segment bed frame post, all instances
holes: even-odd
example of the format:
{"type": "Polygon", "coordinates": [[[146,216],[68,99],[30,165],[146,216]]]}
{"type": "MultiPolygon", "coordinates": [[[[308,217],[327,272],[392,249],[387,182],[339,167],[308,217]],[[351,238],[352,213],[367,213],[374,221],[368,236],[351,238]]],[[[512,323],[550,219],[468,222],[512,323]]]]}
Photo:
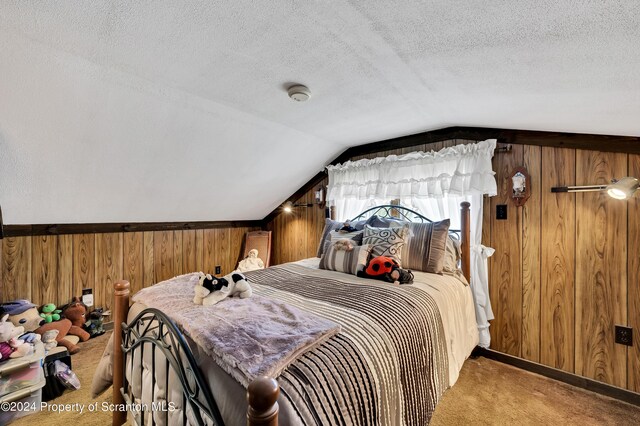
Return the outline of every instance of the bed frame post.
{"type": "Polygon", "coordinates": [[[279,409],[277,401],[279,393],[279,385],[275,379],[264,376],[257,379],[250,383],[247,390],[248,409],[247,414],[247,426],[278,426],[278,415],[279,409]]]}
{"type": "Polygon", "coordinates": [[[470,282],[470,202],[463,202],[460,204],[461,208],[461,254],[462,272],[466,279],[470,282]]]}
{"type": "MultiPolygon", "coordinates": [[[[123,280],[114,283],[114,315],[113,319],[114,323],[113,340],[113,384],[112,388],[113,396],[112,404],[122,406],[125,402],[121,390],[123,386],[124,378],[123,372],[124,356],[122,349],[122,324],[126,322],[129,308],[130,290],[130,282],[123,280]]],[[[127,416],[127,411],[113,411],[112,422],[112,426],[120,426],[126,422],[127,416]]]]}

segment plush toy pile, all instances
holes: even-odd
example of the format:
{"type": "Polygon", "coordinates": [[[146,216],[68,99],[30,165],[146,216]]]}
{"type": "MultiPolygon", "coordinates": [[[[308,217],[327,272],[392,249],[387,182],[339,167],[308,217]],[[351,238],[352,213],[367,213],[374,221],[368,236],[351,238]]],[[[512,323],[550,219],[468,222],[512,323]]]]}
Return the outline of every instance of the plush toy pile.
{"type": "MultiPolygon", "coordinates": [[[[69,335],[76,336],[83,342],[96,335],[104,333],[102,326],[102,311],[91,319],[87,321],[87,308],[78,297],[74,297],[70,303],[59,309],[53,304],[47,304],[41,307],[40,312],[36,306],[27,300],[18,300],[1,304],[0,311],[8,320],[7,324],[11,324],[21,333],[11,342],[0,341],[9,345],[16,357],[29,348],[33,349],[33,342],[42,341],[47,351],[59,346],[63,346],[72,354],[78,353],[80,347],[64,337],[69,335]],[[12,344],[25,347],[25,349],[13,348],[12,344]],[[91,333],[85,329],[88,323],[91,329],[91,333]]],[[[6,356],[11,356],[8,351],[7,345],[1,345],[0,352],[2,359],[6,356]]],[[[9,327],[3,322],[2,327],[9,327]]]]}
{"type": "Polygon", "coordinates": [[[199,273],[199,281],[194,290],[195,294],[194,299],[194,304],[209,305],[214,305],[228,297],[237,296],[241,298],[249,298],[252,294],[252,290],[244,275],[235,271],[221,278],[215,277],[209,274],[199,273]]]}

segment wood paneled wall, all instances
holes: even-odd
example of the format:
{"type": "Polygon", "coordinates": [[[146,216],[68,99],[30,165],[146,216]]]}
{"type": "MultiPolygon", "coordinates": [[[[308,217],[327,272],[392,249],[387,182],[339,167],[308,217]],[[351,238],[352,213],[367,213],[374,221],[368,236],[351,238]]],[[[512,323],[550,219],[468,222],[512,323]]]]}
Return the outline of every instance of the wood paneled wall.
{"type": "MultiPolygon", "coordinates": [[[[274,220],[267,224],[267,230],[272,231],[272,247],[271,264],[279,264],[316,256],[318,245],[324,227],[326,214],[324,208],[315,205],[311,207],[294,207],[292,213],[288,214],[284,213],[277,216],[274,220]]],[[[314,203],[315,191],[311,190],[304,195],[297,203],[302,204],[314,203]]],[[[321,185],[327,185],[326,178],[321,185]]]]}
{"type": "MultiPolygon", "coordinates": [[[[611,179],[629,175],[640,177],[640,155],[527,145],[525,140],[517,140],[510,153],[496,153],[493,164],[498,185],[498,196],[484,199],[483,243],[496,249],[489,262],[490,294],[495,317],[491,326],[493,349],[640,393],[640,195],[629,201],[613,200],[603,193],[550,193],[552,186],[595,184],[607,184],[611,179]],[[510,174],[517,165],[526,167],[532,178],[532,196],[523,207],[517,207],[510,199],[510,174]],[[614,344],[614,328],[616,324],[634,327],[634,347],[614,344]],[[508,204],[508,220],[495,220],[495,209],[498,204],[508,204]]],[[[323,217],[302,212],[295,217],[282,214],[267,226],[274,231],[274,254],[275,264],[314,256],[324,223],[323,217]]],[[[419,150],[433,150],[470,141],[454,140],[366,155],[370,158],[419,150]]]]}
{"type": "Polygon", "coordinates": [[[215,265],[220,265],[223,274],[231,272],[239,260],[246,232],[259,228],[236,227],[192,230],[115,233],[12,237],[1,240],[0,261],[0,300],[5,301],[26,298],[37,304],[54,303],[61,305],[70,301],[73,296],[80,296],[83,288],[94,288],[95,305],[111,309],[113,283],[122,278],[130,281],[133,292],[145,287],[180,274],[197,271],[214,272],[215,265]]]}

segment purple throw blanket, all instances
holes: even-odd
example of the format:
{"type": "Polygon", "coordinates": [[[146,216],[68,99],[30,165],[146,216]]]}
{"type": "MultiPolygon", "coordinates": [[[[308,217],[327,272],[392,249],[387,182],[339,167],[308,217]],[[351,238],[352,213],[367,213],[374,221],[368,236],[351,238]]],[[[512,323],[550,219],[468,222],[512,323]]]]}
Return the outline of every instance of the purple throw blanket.
{"type": "Polygon", "coordinates": [[[297,308],[281,301],[256,295],[246,299],[228,298],[211,307],[193,304],[194,288],[198,280],[198,273],[179,276],[144,289],[134,295],[133,301],[141,303],[151,308],[155,308],[170,316],[180,329],[208,353],[220,367],[245,386],[259,376],[277,377],[289,365],[306,352],[318,346],[340,331],[340,325],[317,315],[297,308]]]}

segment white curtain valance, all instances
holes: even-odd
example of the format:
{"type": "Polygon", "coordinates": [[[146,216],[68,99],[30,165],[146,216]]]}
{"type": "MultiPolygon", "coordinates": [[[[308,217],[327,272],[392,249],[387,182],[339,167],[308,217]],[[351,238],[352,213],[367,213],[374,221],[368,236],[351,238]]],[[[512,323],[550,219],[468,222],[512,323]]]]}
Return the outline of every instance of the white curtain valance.
{"type": "Polygon", "coordinates": [[[438,198],[448,195],[462,196],[480,194],[496,195],[497,187],[491,161],[497,141],[493,139],[471,144],[454,146],[435,152],[415,152],[403,155],[393,155],[372,159],[365,159],[327,167],[329,178],[327,201],[332,202],[348,199],[367,200],[371,199],[438,198]]]}

